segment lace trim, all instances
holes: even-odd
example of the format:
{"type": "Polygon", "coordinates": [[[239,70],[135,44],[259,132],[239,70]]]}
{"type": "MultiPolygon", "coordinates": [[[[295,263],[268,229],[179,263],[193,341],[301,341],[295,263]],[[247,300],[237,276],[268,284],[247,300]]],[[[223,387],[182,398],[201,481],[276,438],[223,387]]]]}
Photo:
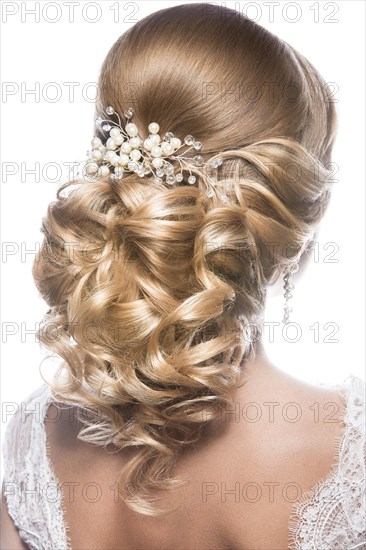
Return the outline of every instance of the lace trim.
{"type": "MultiPolygon", "coordinates": [[[[45,425],[43,420],[42,425],[42,429],[44,436],[44,442],[45,454],[49,475],[52,479],[54,483],[58,486],[60,498],[59,503],[59,510],[58,514],[59,518],[59,522],[63,525],[64,531],[64,540],[65,550],[72,550],[70,535],[69,536],[70,530],[66,517],[65,497],[62,485],[56,475],[52,462],[50,458],[50,447],[49,442],[47,439],[45,425]]],[[[47,408],[45,408],[45,417],[48,410],[48,406],[52,403],[56,403],[49,388],[46,384],[47,392],[48,390],[47,408]]]]}
{"type": "Polygon", "coordinates": [[[366,550],[365,502],[365,416],[364,401],[365,385],[362,380],[357,377],[351,375],[342,384],[335,386],[339,388],[345,402],[342,422],[344,426],[342,433],[335,438],[336,457],[328,475],[322,480],[317,482],[298,500],[294,504],[289,523],[289,550],[346,550],[361,549],[366,550]]]}
{"type": "Polygon", "coordinates": [[[25,400],[28,413],[37,414],[37,404],[40,409],[40,416],[38,421],[30,420],[30,430],[26,431],[27,420],[23,421],[22,413],[27,417],[27,412],[20,409],[10,421],[5,434],[3,446],[4,466],[4,494],[9,514],[18,530],[19,535],[31,550],[72,550],[68,524],[65,518],[66,513],[63,489],[56,475],[49,456],[49,449],[44,422],[47,411],[53,399],[48,386],[44,384],[25,400]],[[35,404],[35,412],[30,408],[35,404]],[[14,489],[10,493],[7,489],[14,489]]]}

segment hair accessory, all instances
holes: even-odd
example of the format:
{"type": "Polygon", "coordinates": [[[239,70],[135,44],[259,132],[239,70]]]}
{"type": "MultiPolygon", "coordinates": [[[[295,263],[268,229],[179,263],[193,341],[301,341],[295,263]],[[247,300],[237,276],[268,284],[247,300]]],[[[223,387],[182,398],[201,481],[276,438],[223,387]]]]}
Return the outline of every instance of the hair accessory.
{"type": "MultiPolygon", "coordinates": [[[[137,126],[130,121],[134,113],[131,107],[127,109],[123,113],[127,123],[123,126],[119,116],[112,106],[108,106],[105,111],[106,118],[96,117],[95,122],[101,137],[94,136],[91,142],[92,148],[87,154],[89,158],[85,163],[85,174],[89,177],[96,178],[109,176],[115,180],[121,180],[125,174],[135,173],[141,178],[153,174],[155,183],[159,184],[165,182],[169,185],[182,182],[184,178],[183,170],[190,172],[187,178],[188,184],[194,185],[198,177],[192,173],[193,171],[203,176],[208,185],[206,194],[209,198],[215,195],[214,188],[218,181],[212,174],[212,169],[216,169],[224,163],[222,157],[218,156],[205,163],[203,157],[197,154],[202,148],[202,143],[198,141],[191,135],[185,136],[183,142],[171,132],[167,132],[162,139],[159,134],[160,127],[158,123],[152,121],[148,126],[149,135],[144,141],[139,135],[137,126]],[[118,124],[107,117],[113,115],[117,116],[118,124]],[[186,155],[192,150],[194,155],[186,155]],[[183,154],[180,150],[185,147],[183,154]],[[175,171],[178,166],[179,172],[175,171]]],[[[228,201],[228,196],[224,193],[218,195],[224,203],[228,201]]],[[[231,182],[224,182],[224,188],[228,190],[231,186],[231,182]]]]}
{"type": "Polygon", "coordinates": [[[297,272],[299,268],[298,262],[295,262],[285,267],[283,275],[284,286],[283,287],[285,291],[284,294],[285,301],[284,310],[284,316],[282,321],[284,325],[289,324],[289,315],[292,310],[292,308],[288,306],[288,301],[294,296],[291,292],[295,288],[292,282],[292,277],[293,273],[297,272]]]}

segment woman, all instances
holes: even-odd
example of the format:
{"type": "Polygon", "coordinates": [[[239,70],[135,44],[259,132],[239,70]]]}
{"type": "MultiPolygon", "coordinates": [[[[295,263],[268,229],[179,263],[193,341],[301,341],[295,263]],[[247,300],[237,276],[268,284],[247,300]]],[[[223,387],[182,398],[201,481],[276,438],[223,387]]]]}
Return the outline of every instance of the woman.
{"type": "Polygon", "coordinates": [[[332,549],[366,548],[364,517],[364,384],[353,375],[338,387],[316,386],[300,382],[274,366],[264,352],[261,337],[267,287],[284,277],[286,301],[284,323],[289,320],[293,273],[303,264],[304,253],[315,234],[331,196],[327,168],[335,136],[335,112],[328,87],[314,67],[297,51],[252,21],[229,9],[203,4],[188,4],[161,10],[143,19],[118,39],[107,56],[101,70],[95,134],[82,177],[62,186],[43,221],[44,242],[32,269],[36,283],[49,308],[38,338],[63,360],[56,377],[28,397],[26,410],[15,415],[8,427],[4,445],[4,468],[3,547],[42,549],[172,549],[332,549]]]}

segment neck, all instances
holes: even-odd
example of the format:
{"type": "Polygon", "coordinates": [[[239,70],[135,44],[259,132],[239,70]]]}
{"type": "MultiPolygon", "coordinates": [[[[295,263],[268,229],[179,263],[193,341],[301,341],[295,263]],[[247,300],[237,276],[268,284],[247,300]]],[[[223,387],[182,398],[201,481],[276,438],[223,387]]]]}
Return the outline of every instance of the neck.
{"type": "MultiPolygon", "coordinates": [[[[231,392],[234,402],[245,402],[247,399],[248,386],[262,385],[266,379],[271,379],[273,374],[278,370],[271,362],[268,357],[261,341],[258,341],[255,346],[254,356],[241,362],[241,371],[238,382],[231,392]]],[[[209,422],[205,427],[203,431],[203,439],[214,437],[216,438],[227,430],[228,424],[219,417],[209,422]]]]}

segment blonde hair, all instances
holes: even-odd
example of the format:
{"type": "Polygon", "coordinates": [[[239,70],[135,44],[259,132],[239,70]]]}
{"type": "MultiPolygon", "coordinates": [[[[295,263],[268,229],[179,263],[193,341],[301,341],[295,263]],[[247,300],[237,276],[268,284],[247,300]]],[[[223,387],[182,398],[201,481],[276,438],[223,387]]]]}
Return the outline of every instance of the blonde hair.
{"type": "Polygon", "coordinates": [[[322,217],[330,196],[328,164],[335,134],[335,109],[328,86],[313,66],[292,47],[246,17],[230,9],[206,4],[187,4],[163,9],[144,18],[122,35],[111,48],[101,68],[96,114],[111,104],[119,114],[132,105],[135,121],[142,134],[152,120],[159,123],[161,136],[170,131],[181,138],[190,133],[204,145],[202,156],[207,160],[220,153],[224,161],[218,172],[218,187],[232,180],[228,204],[224,204],[216,197],[207,198],[200,183],[173,187],[131,174],[119,181],[84,181],[67,196],[61,192],[76,181],[67,182],[58,189],[56,201],[50,204],[41,226],[45,237],[32,269],[39,292],[50,307],[38,335],[42,344],[62,358],[65,380],[52,386],[56,396],[64,402],[80,403],[102,415],[90,418],[78,437],[99,445],[113,444],[118,450],[135,445],[137,453],[120,473],[120,494],[129,507],[142,514],[159,515],[168,509],[156,506],[156,492],[177,487],[182,481],[169,474],[183,448],[199,440],[206,423],[220,415],[223,406],[232,403],[232,392],[246,359],[252,356],[268,284],[275,282],[287,264],[302,253],[322,217]],[[57,334],[43,329],[57,326],[57,334]]]}

